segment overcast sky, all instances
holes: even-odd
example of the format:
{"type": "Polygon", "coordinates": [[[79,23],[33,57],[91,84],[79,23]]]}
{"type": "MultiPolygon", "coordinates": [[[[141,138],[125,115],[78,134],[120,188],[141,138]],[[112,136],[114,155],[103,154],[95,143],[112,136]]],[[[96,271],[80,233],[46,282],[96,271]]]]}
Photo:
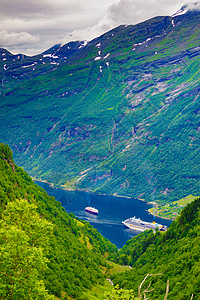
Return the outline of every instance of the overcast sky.
{"type": "Polygon", "coordinates": [[[136,24],[152,17],[160,15],[171,15],[177,11],[186,2],[183,0],[0,0],[0,47],[5,48],[15,54],[20,53],[31,55],[38,54],[56,44],[63,44],[75,40],[90,40],[115,27],[121,24],[136,24]]]}

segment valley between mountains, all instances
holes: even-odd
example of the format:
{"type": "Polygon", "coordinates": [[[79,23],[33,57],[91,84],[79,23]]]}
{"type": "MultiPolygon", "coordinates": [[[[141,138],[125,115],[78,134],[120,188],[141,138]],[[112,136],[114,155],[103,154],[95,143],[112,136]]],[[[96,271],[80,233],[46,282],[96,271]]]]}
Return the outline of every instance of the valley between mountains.
{"type": "Polygon", "coordinates": [[[193,299],[198,300],[200,293],[199,257],[200,251],[199,235],[200,221],[199,215],[200,197],[184,208],[180,215],[165,232],[146,230],[130,240],[119,250],[109,240],[105,238],[87,222],[77,218],[72,213],[68,214],[58,201],[48,195],[43,189],[36,185],[25,171],[14,163],[11,151],[7,145],[0,144],[0,195],[1,199],[0,206],[0,299],[42,299],[46,300],[61,299],[78,299],[83,300],[102,299],[136,299],[146,299],[146,292],[151,299],[175,299],[180,300],[193,299]]]}
{"type": "Polygon", "coordinates": [[[136,197],[149,201],[165,203],[177,200],[190,194],[199,196],[199,132],[200,128],[199,117],[199,64],[200,53],[199,40],[199,11],[189,11],[184,14],[176,14],[171,17],[156,17],[136,25],[122,25],[89,42],[73,42],[63,46],[57,45],[37,56],[14,55],[1,48],[1,55],[0,134],[1,141],[9,145],[13,151],[16,162],[27,170],[31,176],[68,189],[80,189],[100,193],[136,197]]]}
{"type": "Polygon", "coordinates": [[[0,236],[0,300],[54,299],[103,300],[115,299],[200,300],[200,186],[200,155],[199,151],[200,139],[200,87],[199,83],[200,47],[200,11],[194,7],[199,3],[194,3],[191,10],[186,4],[174,16],[159,16],[135,25],[122,25],[90,41],[77,41],[62,45],[54,45],[43,53],[31,57],[21,54],[15,55],[0,47],[0,236]],[[130,240],[120,249],[106,239],[86,221],[80,219],[72,213],[67,213],[62,205],[33,182],[32,178],[50,183],[55,187],[72,190],[81,190],[102,194],[142,199],[155,205],[150,213],[175,219],[165,232],[146,230],[130,240]]]}

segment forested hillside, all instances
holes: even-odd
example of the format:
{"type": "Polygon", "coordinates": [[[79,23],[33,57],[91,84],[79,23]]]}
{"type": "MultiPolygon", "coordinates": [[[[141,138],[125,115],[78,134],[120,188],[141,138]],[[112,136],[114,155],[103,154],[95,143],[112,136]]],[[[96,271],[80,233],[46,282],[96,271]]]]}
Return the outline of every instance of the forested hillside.
{"type": "Polygon", "coordinates": [[[83,291],[89,289],[95,284],[104,281],[106,272],[108,265],[105,258],[117,251],[117,247],[101,236],[89,223],[78,220],[73,216],[66,213],[59,202],[52,197],[49,197],[45,191],[36,185],[23,169],[14,164],[12,157],[12,153],[8,146],[0,145],[0,197],[1,201],[0,206],[0,299],[55,299],[54,295],[61,299],[68,299],[68,295],[73,298],[80,299],[83,291]]]}
{"type": "Polygon", "coordinates": [[[166,290],[167,282],[169,282],[169,287],[168,300],[188,300],[192,299],[196,300],[200,299],[200,212],[200,197],[184,208],[179,218],[173,222],[167,232],[161,234],[158,230],[156,234],[150,231],[146,231],[126,243],[126,244],[117,254],[115,261],[122,264],[131,264],[132,270],[117,276],[113,279],[114,283],[125,289],[133,289],[135,295],[137,295],[139,285],[141,284],[145,277],[149,274],[142,288],[143,292],[151,282],[151,287],[148,288],[148,298],[154,300],[163,300],[166,290]]]}
{"type": "Polygon", "coordinates": [[[199,196],[199,135],[200,125],[199,121],[200,103],[199,98],[200,30],[199,23],[200,11],[188,11],[187,13],[170,17],[157,17],[136,25],[122,25],[85,44],[79,43],[61,47],[57,46],[36,57],[13,56],[5,50],[1,48],[0,65],[1,90],[0,99],[0,140],[9,145],[13,152],[17,163],[21,166],[34,178],[46,180],[57,186],[68,188],[86,189],[97,193],[114,194],[143,198],[148,201],[155,201],[163,203],[178,200],[190,194],[199,196]],[[67,59],[62,58],[66,55],[67,59]]]}
{"type": "Polygon", "coordinates": [[[72,215],[65,212],[60,203],[53,198],[48,196],[44,190],[37,186],[23,169],[14,164],[11,151],[8,146],[0,144],[0,196],[1,200],[0,211],[0,299],[94,299],[95,296],[85,296],[84,292],[98,284],[104,284],[106,276],[111,268],[107,258],[118,264],[133,266],[127,271],[113,275],[112,280],[116,286],[113,290],[106,292],[106,286],[104,289],[105,293],[99,299],[134,299],[138,296],[145,300],[143,291],[148,290],[149,299],[156,300],[163,300],[166,293],[166,286],[169,290],[167,300],[196,300],[200,299],[200,264],[199,260],[200,254],[200,197],[184,208],[181,214],[165,233],[159,232],[145,231],[127,242],[119,252],[116,247],[98,233],[89,223],[77,219],[72,215]],[[137,293],[140,286],[141,295],[137,293]],[[151,281],[151,288],[148,287],[151,281]]]}

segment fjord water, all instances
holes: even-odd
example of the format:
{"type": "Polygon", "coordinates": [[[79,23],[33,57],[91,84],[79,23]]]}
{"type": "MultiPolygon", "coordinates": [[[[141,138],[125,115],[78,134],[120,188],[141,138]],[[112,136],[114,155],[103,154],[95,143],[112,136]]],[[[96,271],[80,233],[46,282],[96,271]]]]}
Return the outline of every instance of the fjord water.
{"type": "Polygon", "coordinates": [[[151,206],[146,203],[146,202],[131,198],[118,197],[114,196],[106,195],[100,195],[87,192],[77,191],[67,191],[62,189],[56,188],[51,187],[49,184],[37,181],[35,181],[38,185],[45,189],[50,196],[54,196],[56,200],[60,201],[62,205],[68,213],[73,213],[77,217],[84,220],[89,221],[91,225],[99,231],[104,237],[108,239],[113,243],[119,248],[122,248],[125,244],[127,240],[138,234],[138,232],[129,229],[125,227],[122,223],[122,221],[128,218],[135,216],[141,219],[149,222],[153,221],[169,226],[171,223],[171,221],[155,217],[149,214],[148,210],[151,206]],[[99,210],[99,214],[97,215],[92,214],[85,211],[85,206],[91,206],[96,208],[99,210]]]}

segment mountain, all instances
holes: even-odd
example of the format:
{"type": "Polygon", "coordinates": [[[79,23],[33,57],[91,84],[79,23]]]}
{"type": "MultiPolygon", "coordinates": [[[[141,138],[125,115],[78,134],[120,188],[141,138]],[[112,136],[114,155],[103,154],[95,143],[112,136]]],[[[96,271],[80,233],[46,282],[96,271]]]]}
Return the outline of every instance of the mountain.
{"type": "Polygon", "coordinates": [[[171,17],[176,17],[182,15],[186,15],[190,14],[194,15],[196,13],[198,14],[200,10],[200,2],[194,2],[192,3],[188,3],[182,6],[181,9],[180,9],[171,17]]]}
{"type": "Polygon", "coordinates": [[[0,129],[0,140],[11,147],[17,164],[25,168],[32,177],[49,181],[56,186],[88,190],[99,193],[123,195],[141,198],[147,201],[168,202],[177,200],[190,194],[199,195],[199,132],[200,128],[199,115],[199,63],[200,55],[199,38],[200,34],[198,10],[183,7],[181,11],[171,17],[167,16],[156,17],[136,25],[122,25],[87,43],[79,42],[62,46],[58,45],[35,57],[14,56],[2,48],[1,60],[0,129]],[[73,45],[73,49],[69,54],[66,50],[73,45]]]}
{"type": "Polygon", "coordinates": [[[111,244],[108,240],[104,238],[87,222],[76,219],[72,214],[67,214],[61,204],[52,197],[48,196],[44,190],[35,184],[25,171],[17,166],[12,159],[12,153],[8,146],[0,144],[0,198],[1,196],[0,208],[0,299],[70,299],[81,299],[83,292],[88,290],[95,284],[104,282],[106,274],[112,267],[106,260],[111,253],[115,253],[117,249],[115,245],[111,244]]]}
{"type": "Polygon", "coordinates": [[[14,55],[5,49],[0,48],[0,70],[1,90],[3,91],[24,81],[29,80],[38,76],[38,75],[45,74],[53,70],[57,66],[71,57],[81,50],[87,43],[86,41],[81,42],[77,41],[78,42],[71,42],[67,44],[63,45],[58,44],[45,51],[41,54],[30,57],[22,54],[14,55]]]}

